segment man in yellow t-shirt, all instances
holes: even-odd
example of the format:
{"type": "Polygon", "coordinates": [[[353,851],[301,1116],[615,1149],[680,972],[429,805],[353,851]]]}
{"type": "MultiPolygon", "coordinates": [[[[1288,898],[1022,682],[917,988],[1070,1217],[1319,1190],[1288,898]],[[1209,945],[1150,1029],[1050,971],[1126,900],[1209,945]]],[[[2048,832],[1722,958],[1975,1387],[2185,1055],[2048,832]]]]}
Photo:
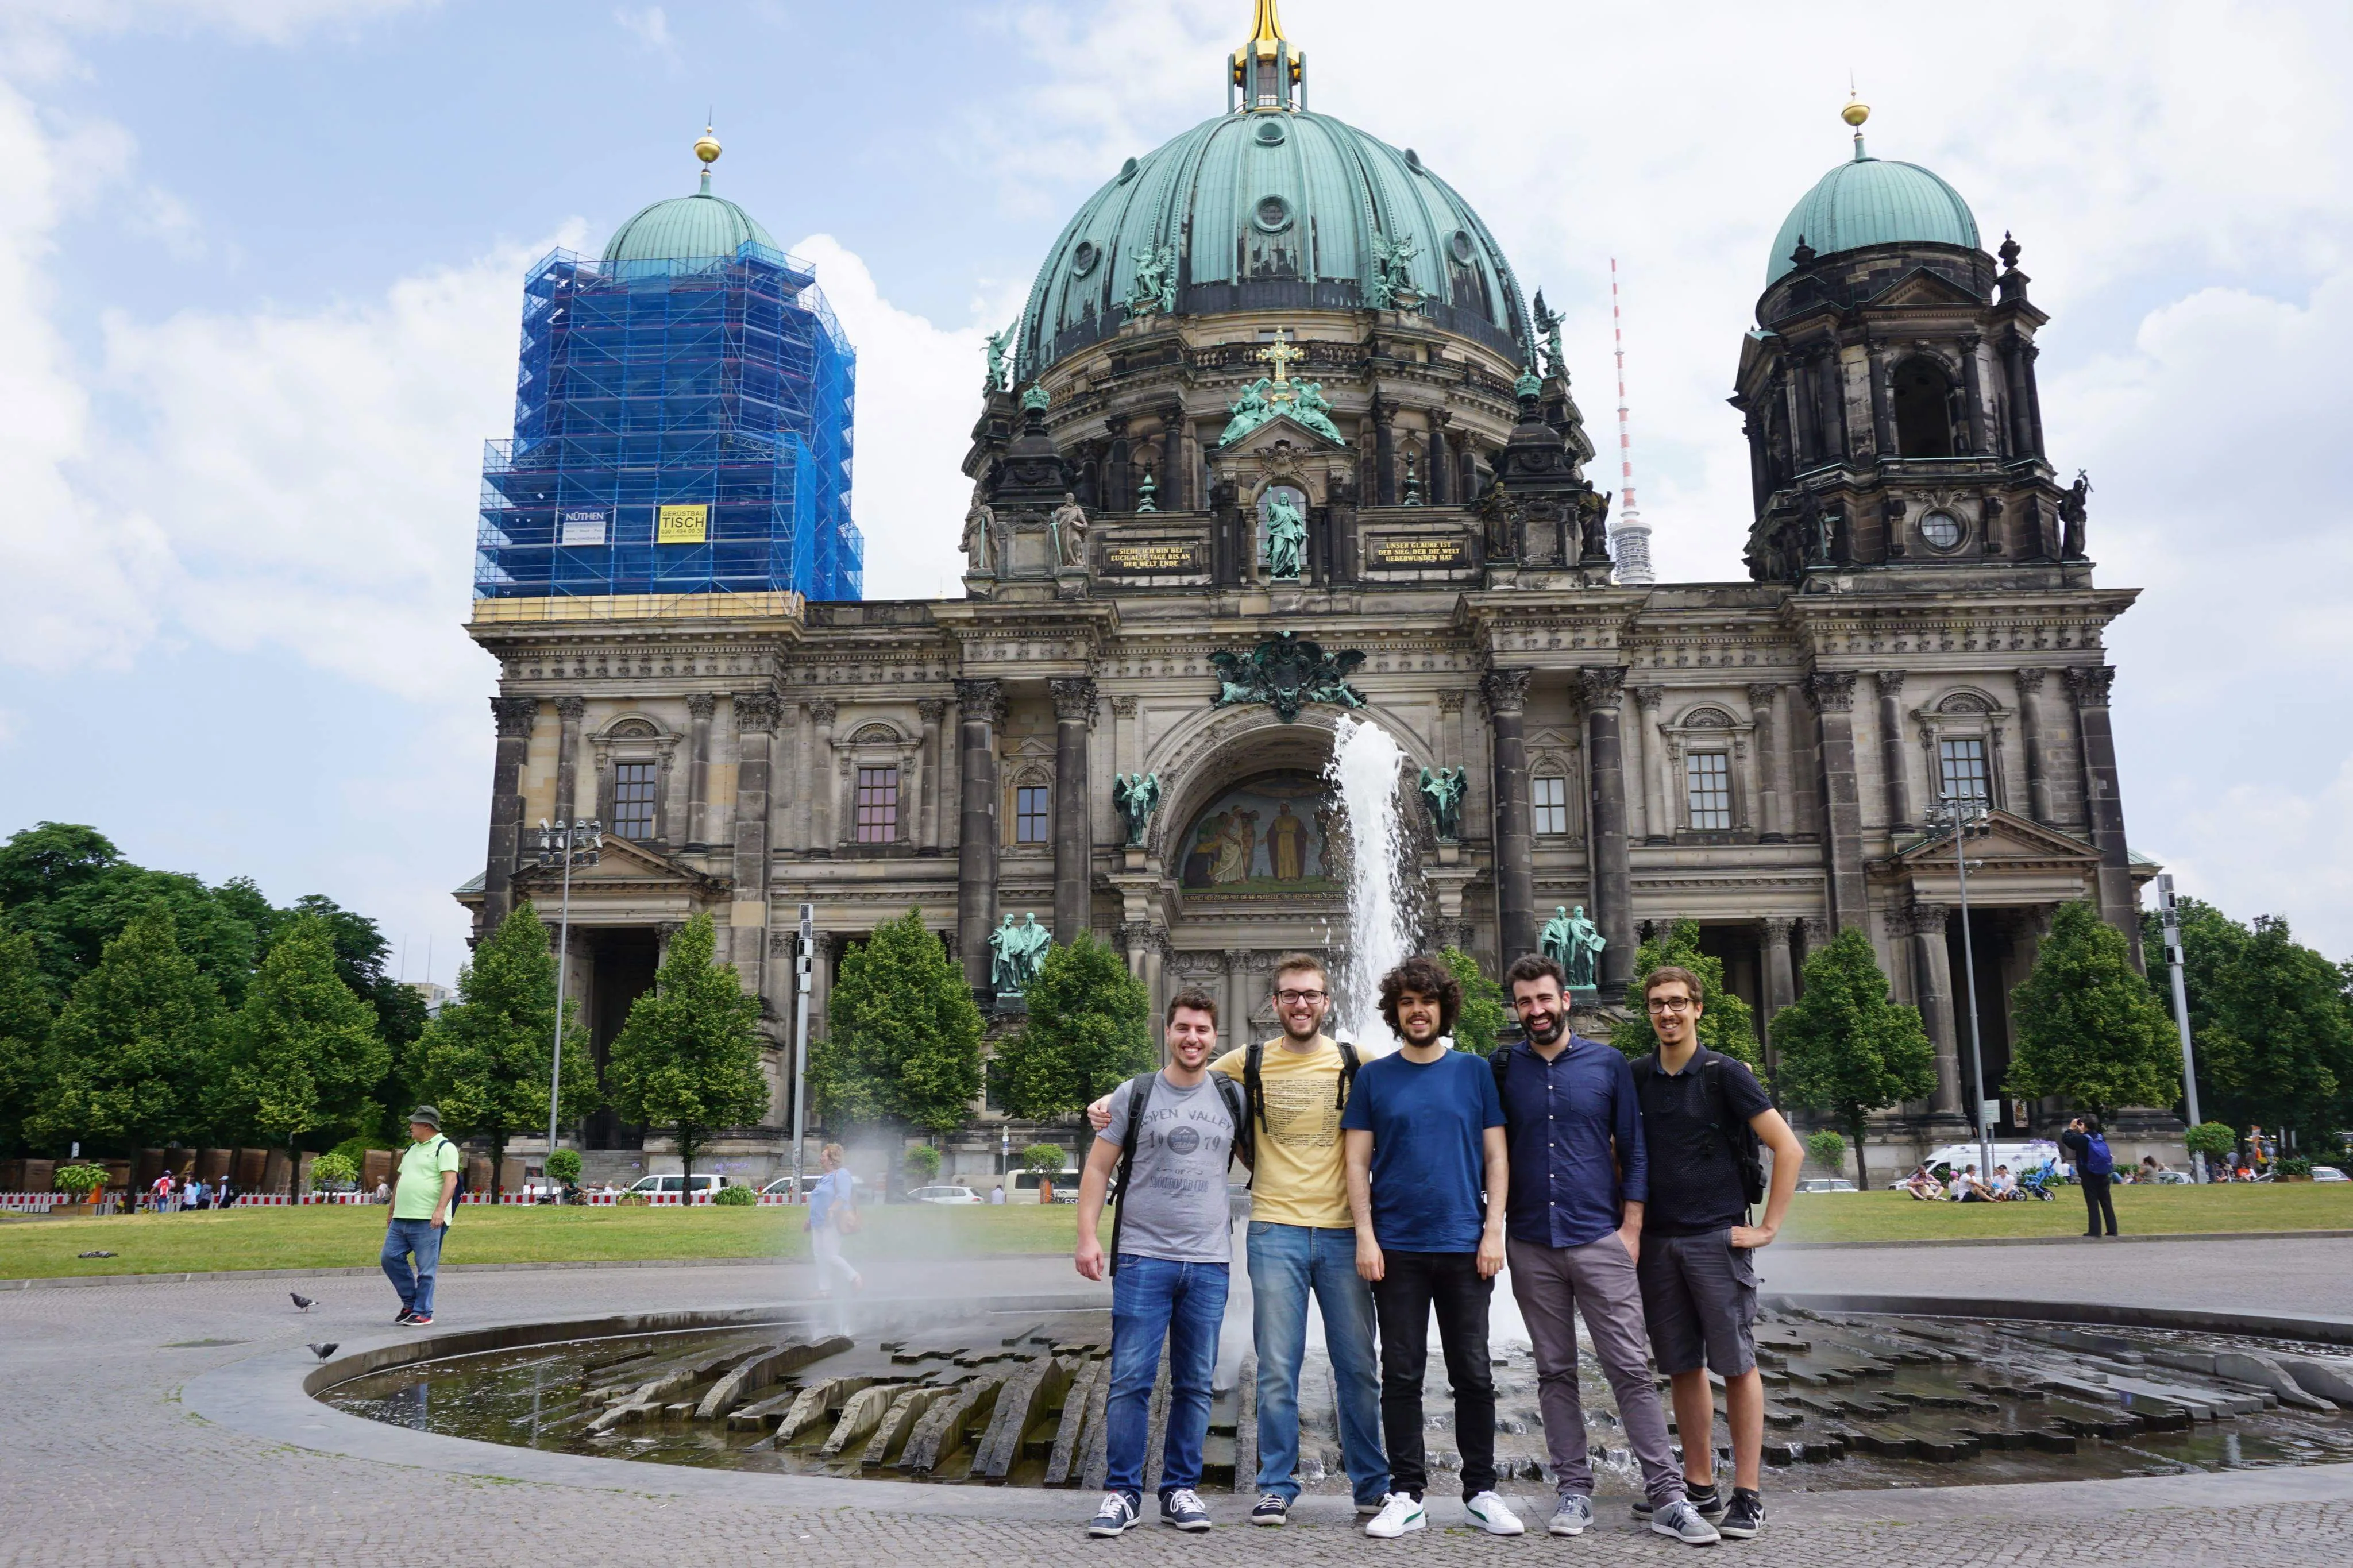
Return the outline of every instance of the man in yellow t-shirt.
{"type": "MultiPolygon", "coordinates": [[[[1332,1003],[1326,973],[1319,959],[1296,952],[1279,959],[1273,975],[1275,1005],[1284,1033],[1271,1042],[1229,1051],[1210,1065],[1250,1089],[1255,1161],[1247,1251],[1258,1368],[1259,1500],[1250,1516],[1253,1525],[1282,1526],[1300,1489],[1295,1473],[1299,1454],[1298,1386],[1311,1292],[1320,1310],[1335,1379],[1343,1455],[1359,1514],[1377,1514],[1387,1499],[1390,1477],[1378,1419],[1378,1381],[1371,1292],[1356,1273],[1355,1219],[1347,1194],[1340,1118],[1354,1060],[1322,1029],[1332,1003]],[[1258,1084],[1250,1084],[1249,1058],[1259,1056],[1258,1084]]],[[[1098,1131],[1108,1121],[1108,1097],[1089,1108],[1098,1131]]]]}
{"type": "Polygon", "coordinates": [[[421,1104],[411,1113],[410,1127],[413,1141],[397,1165],[380,1264],[402,1301],[395,1324],[428,1327],[433,1321],[433,1292],[438,1258],[454,1204],[461,1157],[455,1144],[441,1134],[438,1109],[421,1104]]]}

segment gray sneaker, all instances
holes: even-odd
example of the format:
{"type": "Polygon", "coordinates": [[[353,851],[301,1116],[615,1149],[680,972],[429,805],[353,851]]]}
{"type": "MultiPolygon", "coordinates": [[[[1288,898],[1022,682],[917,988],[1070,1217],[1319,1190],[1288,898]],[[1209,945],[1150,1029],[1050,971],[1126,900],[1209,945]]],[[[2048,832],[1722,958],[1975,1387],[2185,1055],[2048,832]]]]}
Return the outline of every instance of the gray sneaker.
{"type": "Polygon", "coordinates": [[[1654,1532],[1669,1536],[1694,1546],[1714,1544],[1721,1541],[1720,1533],[1688,1499],[1682,1499],[1654,1510],[1650,1526],[1654,1532]]]}
{"type": "Polygon", "coordinates": [[[1560,1497],[1547,1526],[1548,1533],[1556,1536],[1573,1537],[1580,1534],[1594,1521],[1594,1509],[1590,1497],[1580,1494],[1567,1494],[1560,1497]]]}

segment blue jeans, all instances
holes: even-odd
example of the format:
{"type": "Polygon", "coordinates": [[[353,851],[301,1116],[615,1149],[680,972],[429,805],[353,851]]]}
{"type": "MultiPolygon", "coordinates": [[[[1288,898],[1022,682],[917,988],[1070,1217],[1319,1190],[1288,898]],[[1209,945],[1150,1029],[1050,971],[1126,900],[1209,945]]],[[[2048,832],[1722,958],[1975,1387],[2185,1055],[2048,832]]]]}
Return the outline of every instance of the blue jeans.
{"type": "Polygon", "coordinates": [[[391,1281],[405,1308],[426,1316],[432,1312],[435,1276],[446,1228],[434,1226],[428,1219],[394,1219],[389,1221],[380,1261],[384,1271],[391,1281]],[[413,1272],[408,1259],[413,1253],[415,1261],[413,1272]]]}
{"type": "Polygon", "coordinates": [[[1300,1449],[1298,1384],[1304,1347],[1308,1295],[1312,1290],[1321,1309],[1326,1347],[1334,1371],[1341,1445],[1354,1498],[1358,1504],[1378,1505],[1389,1490],[1390,1475],[1378,1419],[1378,1378],[1375,1356],[1375,1310],[1369,1288],[1356,1275],[1356,1235],[1351,1228],[1314,1228],[1253,1221],[1248,1230],[1247,1258],[1253,1292],[1258,1404],[1259,1490],[1295,1500],[1300,1489],[1295,1475],[1300,1449]]]}
{"type": "Polygon", "coordinates": [[[1159,1493],[1199,1487],[1220,1328],[1229,1281],[1229,1266],[1122,1256],[1113,1279],[1112,1382],[1106,1403],[1106,1487],[1140,1501],[1148,1438],[1148,1407],[1165,1338],[1171,1374],[1159,1493]]]}

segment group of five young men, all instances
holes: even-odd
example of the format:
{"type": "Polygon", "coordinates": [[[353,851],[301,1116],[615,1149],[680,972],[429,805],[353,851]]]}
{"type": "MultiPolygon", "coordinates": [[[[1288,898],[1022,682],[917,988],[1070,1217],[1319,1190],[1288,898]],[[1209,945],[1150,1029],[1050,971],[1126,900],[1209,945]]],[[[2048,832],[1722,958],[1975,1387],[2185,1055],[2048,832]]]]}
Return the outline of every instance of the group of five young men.
{"type": "Polygon", "coordinates": [[[1800,1144],[1745,1066],[1698,1045],[1703,983],[1682,967],[1654,968],[1641,984],[1657,1049],[1639,1061],[1571,1032],[1563,973],[1550,959],[1525,955],[1504,976],[1525,1036],[1483,1059],[1449,1047],[1462,991],[1449,969],[1427,956],[1409,959],[1382,979],[1380,1008],[1399,1048],[1366,1061],[1323,1031],[1332,997],[1322,963],[1303,953],[1279,960],[1273,984],[1282,1037],[1215,1055],[1219,1006],[1206,991],[1179,990],[1166,1010],[1166,1063],[1089,1108],[1096,1133],[1080,1188],[1077,1270],[1113,1283],[1112,1381],[1106,1409],[1107,1492],[1088,1533],[1115,1537],[1140,1521],[1153,1388],[1165,1342],[1170,1379],[1158,1496],[1162,1521],[1192,1531],[1212,1523],[1198,1492],[1230,1261],[1228,1163],[1240,1156],[1252,1170],[1247,1248],[1257,1367],[1257,1525],[1283,1526],[1299,1494],[1299,1381],[1312,1295],[1333,1372],[1342,1457],[1366,1535],[1387,1539],[1426,1528],[1422,1393],[1432,1314],[1452,1394],[1465,1514],[1490,1534],[1518,1535],[1525,1527],[1498,1493],[1487,1313],[1496,1275],[1506,1268],[1535,1353],[1542,1421],[1558,1495],[1548,1532],[1574,1537],[1594,1521],[1574,1315],[1582,1314],[1646,1489],[1633,1511],[1656,1531],[1695,1545],[1759,1533],[1763,1397],[1754,1353],[1755,1249],[1774,1240],[1803,1161],[1800,1144]],[[1722,1382],[1735,1467],[1728,1499],[1716,1488],[1713,1372],[1722,1382]],[[1676,1466],[1649,1357],[1667,1374],[1684,1458],[1676,1466]],[[1107,1252],[1098,1225],[1116,1173],[1119,1210],[1107,1252]],[[1774,1150],[1769,1194],[1756,1152],[1774,1150]]]}

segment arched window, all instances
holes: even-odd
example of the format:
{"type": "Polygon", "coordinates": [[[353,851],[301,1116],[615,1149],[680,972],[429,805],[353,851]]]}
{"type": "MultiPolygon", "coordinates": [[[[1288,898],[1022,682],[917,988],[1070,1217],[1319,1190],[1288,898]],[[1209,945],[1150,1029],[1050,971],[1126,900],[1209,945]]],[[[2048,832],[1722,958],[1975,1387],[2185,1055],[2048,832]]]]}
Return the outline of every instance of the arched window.
{"type": "Polygon", "coordinates": [[[1948,458],[1954,456],[1951,412],[1951,383],[1942,369],[1927,358],[1914,357],[1896,366],[1892,378],[1892,397],[1899,456],[1905,458],[1948,458]]]}

